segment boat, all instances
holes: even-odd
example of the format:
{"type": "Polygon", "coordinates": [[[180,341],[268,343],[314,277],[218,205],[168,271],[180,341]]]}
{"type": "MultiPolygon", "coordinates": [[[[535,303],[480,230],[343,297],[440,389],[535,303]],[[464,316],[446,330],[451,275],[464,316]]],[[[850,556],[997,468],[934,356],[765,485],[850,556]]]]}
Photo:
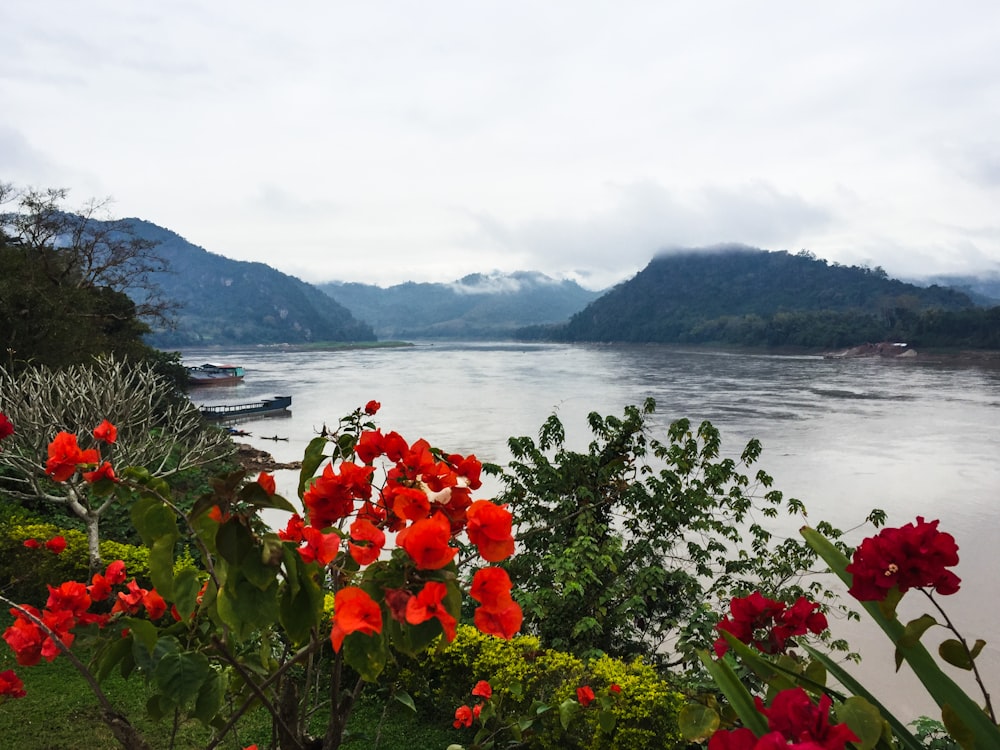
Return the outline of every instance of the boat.
{"type": "Polygon", "coordinates": [[[225,420],[253,416],[273,415],[283,413],[288,414],[287,410],[292,400],[292,396],[276,396],[272,398],[250,403],[204,406],[199,407],[200,412],[208,420],[225,420]]]}
{"type": "Polygon", "coordinates": [[[245,373],[243,367],[234,365],[220,365],[208,363],[198,366],[187,367],[189,385],[233,385],[243,381],[245,373]]]}

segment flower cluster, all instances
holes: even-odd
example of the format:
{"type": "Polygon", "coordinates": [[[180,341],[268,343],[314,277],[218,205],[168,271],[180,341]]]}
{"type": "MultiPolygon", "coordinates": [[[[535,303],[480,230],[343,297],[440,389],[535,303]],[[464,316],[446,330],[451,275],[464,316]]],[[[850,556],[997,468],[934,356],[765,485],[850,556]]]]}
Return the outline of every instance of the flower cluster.
{"type": "Polygon", "coordinates": [[[884,601],[891,590],[897,589],[900,594],[911,588],[933,588],[942,596],[958,592],[960,580],[954,573],[945,569],[958,564],[957,543],[952,535],[937,530],[938,520],[927,522],[919,515],[914,523],[910,523],[898,528],[886,528],[874,537],[866,538],[855,550],[851,564],[845,570],[854,577],[848,592],[860,601],[884,601]]]}
{"type": "Polygon", "coordinates": [[[104,574],[94,574],[90,585],[69,580],[56,587],[48,586],[49,594],[43,611],[24,603],[9,610],[15,619],[2,636],[15,655],[18,664],[25,666],[35,665],[42,659],[52,661],[64,647],[69,648],[75,639],[74,627],[95,624],[103,629],[118,615],[127,616],[137,615],[144,609],[151,620],[158,620],[166,611],[166,603],[156,591],[143,589],[132,578],[122,591],[115,593],[113,588],[125,583],[126,574],[124,561],[118,560],[108,566],[104,574]],[[114,600],[110,613],[96,613],[89,611],[94,603],[111,599],[114,593],[114,600]]]}
{"type": "MultiPolygon", "coordinates": [[[[481,464],[475,457],[441,453],[423,439],[410,444],[397,433],[372,429],[360,431],[351,456],[329,460],[303,493],[306,518],[294,514],[278,537],[295,545],[303,560],[326,566],[339,559],[349,559],[361,572],[385,559],[386,533],[394,533],[396,546],[405,553],[403,579],[374,586],[344,585],[335,594],[331,639],[334,649],[339,652],[346,637],[353,633],[377,636],[390,619],[413,627],[435,620],[448,640],[455,638],[458,602],[448,595],[455,589],[447,583],[455,575],[443,572],[452,567],[459,550],[457,538],[464,533],[486,563],[498,563],[513,554],[512,516],[506,508],[486,500],[473,500],[472,493],[481,487],[481,464]],[[384,483],[376,485],[377,467],[384,469],[384,483]]],[[[481,604],[473,617],[482,631],[510,639],[519,629],[522,618],[520,607],[511,599],[511,581],[504,570],[486,566],[475,573],[470,594],[481,604]]],[[[373,415],[381,405],[371,400],[364,408],[365,415],[373,415]]]]}
{"type": "Polygon", "coordinates": [[[5,700],[8,698],[20,698],[25,696],[25,692],[22,681],[13,670],[6,670],[0,673],[0,696],[5,700]]]}
{"type": "MultiPolygon", "coordinates": [[[[102,464],[99,451],[95,448],[81,449],[76,434],[65,432],[59,432],[48,446],[48,458],[44,470],[55,482],[65,482],[79,469],[91,469],[82,473],[84,481],[92,484],[103,479],[117,481],[111,464],[105,460],[102,464]]],[[[117,427],[105,419],[92,433],[95,440],[112,445],[117,439],[117,427]]]]}
{"type": "Polygon", "coordinates": [[[756,709],[766,717],[769,731],[759,739],[750,729],[721,730],[714,733],[709,741],[708,750],[778,750],[784,748],[797,748],[801,750],[845,750],[848,742],[859,742],[858,738],[846,724],[830,724],[831,699],[824,694],[816,705],[803,688],[797,687],[780,691],[773,699],[770,708],[766,708],[759,697],[755,698],[756,709]]]}
{"type": "MultiPolygon", "coordinates": [[[[730,606],[730,614],[716,625],[717,630],[729,632],[743,643],[751,644],[761,652],[769,654],[783,653],[786,649],[790,638],[810,632],[816,634],[823,632],[828,626],[827,620],[816,604],[801,596],[790,608],[785,603],[767,598],[757,592],[743,598],[732,598],[730,606]]],[[[718,657],[724,655],[730,646],[721,635],[713,644],[718,657]]]]}
{"type": "Polygon", "coordinates": [[[65,537],[58,535],[51,538],[43,543],[36,539],[30,538],[24,540],[23,546],[32,549],[38,549],[43,546],[49,551],[57,555],[61,554],[65,550],[67,543],[65,537]]]}
{"type": "MultiPolygon", "coordinates": [[[[474,721],[480,718],[483,708],[484,703],[477,703],[473,706],[465,705],[459,706],[455,712],[455,718],[453,725],[455,728],[470,727],[474,721]]],[[[489,702],[492,697],[493,692],[490,683],[485,680],[481,680],[472,688],[471,695],[482,698],[484,702],[489,702]]]]}

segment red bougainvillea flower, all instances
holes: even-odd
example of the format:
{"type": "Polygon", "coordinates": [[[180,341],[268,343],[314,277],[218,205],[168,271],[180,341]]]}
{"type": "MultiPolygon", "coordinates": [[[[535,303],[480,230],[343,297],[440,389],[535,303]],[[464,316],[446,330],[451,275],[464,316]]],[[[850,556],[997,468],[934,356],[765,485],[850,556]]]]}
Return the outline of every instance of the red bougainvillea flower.
{"type": "Polygon", "coordinates": [[[468,705],[462,705],[456,709],[453,725],[455,728],[470,727],[472,724],[474,716],[473,711],[468,705]]]}
{"type": "Polygon", "coordinates": [[[23,542],[23,546],[32,549],[39,549],[41,546],[40,542],[36,539],[32,538],[28,538],[23,542]]]}
{"type": "MultiPolygon", "coordinates": [[[[750,644],[762,652],[770,654],[782,653],[787,649],[789,638],[809,632],[818,634],[824,631],[828,625],[825,615],[818,611],[818,605],[801,596],[789,609],[785,603],[767,598],[757,591],[747,597],[733,598],[730,605],[731,614],[715,625],[718,630],[728,632],[744,643],[750,644]]],[[[714,642],[714,649],[720,657],[730,648],[726,640],[721,637],[714,642]]]]}
{"type": "Polygon", "coordinates": [[[0,440],[4,439],[14,434],[14,427],[12,423],[6,415],[0,412],[0,440]]]}
{"type": "Polygon", "coordinates": [[[116,443],[117,435],[117,427],[105,418],[98,427],[93,430],[93,435],[96,440],[110,444],[116,443]]]}
{"type": "Polygon", "coordinates": [[[273,475],[265,472],[261,472],[256,481],[264,490],[269,495],[274,495],[276,491],[276,483],[273,475]]]}
{"type": "Polygon", "coordinates": [[[500,562],[514,553],[514,539],[512,535],[512,514],[503,506],[499,506],[487,500],[476,500],[467,509],[467,532],[470,542],[476,545],[480,555],[488,562],[500,562]]]}
{"type": "Polygon", "coordinates": [[[278,535],[281,540],[299,543],[303,540],[303,534],[304,522],[301,516],[297,514],[293,514],[290,518],[284,530],[279,530],[278,535]]]}
{"type": "Polygon", "coordinates": [[[482,604],[474,613],[474,623],[481,632],[510,640],[520,628],[523,618],[521,607],[511,597],[512,584],[506,571],[500,568],[488,567],[475,572],[470,590],[470,596],[482,604]]]}
{"type": "Polygon", "coordinates": [[[45,544],[46,549],[54,554],[59,555],[65,550],[67,543],[64,537],[59,535],[47,540],[45,544]]]}
{"type": "Polygon", "coordinates": [[[165,614],[167,610],[167,606],[165,601],[159,593],[154,589],[145,592],[142,598],[143,605],[146,609],[148,618],[152,621],[157,620],[165,614]]]}
{"type": "Polygon", "coordinates": [[[0,696],[5,696],[11,698],[20,698],[25,696],[25,692],[22,681],[13,670],[6,670],[0,673],[0,696]]]}
{"type": "Polygon", "coordinates": [[[471,691],[472,695],[481,697],[488,701],[491,698],[492,694],[492,688],[489,682],[485,680],[479,680],[471,691]]]}
{"type": "Polygon", "coordinates": [[[577,699],[581,706],[586,707],[595,700],[595,695],[592,689],[588,686],[582,686],[577,688],[576,692],[577,696],[577,699]]]}
{"type": "Polygon", "coordinates": [[[617,695],[621,695],[621,686],[617,684],[613,684],[608,687],[609,692],[617,695]]]}
{"type": "Polygon", "coordinates": [[[381,403],[375,400],[371,400],[366,403],[364,410],[365,414],[370,415],[375,415],[381,407],[381,403]]]}
{"type": "Polygon", "coordinates": [[[432,581],[426,583],[422,590],[415,596],[409,599],[406,610],[406,621],[413,626],[434,618],[438,619],[442,627],[447,641],[451,642],[455,639],[457,623],[456,619],[446,608],[443,601],[447,593],[447,587],[444,583],[432,581]]]}
{"type": "Polygon", "coordinates": [[[355,587],[347,587],[338,591],[335,596],[331,635],[331,642],[335,651],[339,652],[345,637],[351,633],[358,632],[368,635],[381,634],[383,625],[382,613],[378,604],[362,589],[355,587]]]}
{"type": "MultiPolygon", "coordinates": [[[[13,623],[4,633],[3,638],[14,653],[18,663],[23,666],[32,666],[38,663],[42,657],[51,662],[61,651],[49,634],[27,617],[19,609],[13,608],[9,611],[16,617],[13,623]]],[[[28,605],[22,605],[22,609],[41,622],[68,648],[75,638],[70,630],[76,623],[76,619],[70,611],[40,611],[28,605]]]]}
{"type": "Polygon", "coordinates": [[[83,480],[88,483],[93,484],[102,480],[108,480],[114,483],[118,481],[112,466],[109,462],[105,461],[96,469],[92,471],[82,473],[83,480]]]}
{"type": "Polygon", "coordinates": [[[112,613],[116,613],[120,612],[125,614],[134,616],[140,613],[143,606],[144,598],[149,592],[145,589],[141,588],[133,578],[126,586],[127,591],[118,592],[116,600],[112,608],[112,613]]]}
{"type": "Polygon", "coordinates": [[[382,503],[398,518],[410,521],[416,521],[426,518],[430,515],[430,502],[426,492],[420,488],[406,486],[393,482],[388,482],[382,491],[382,503]]]}
{"type": "Polygon", "coordinates": [[[360,565],[368,565],[379,558],[386,541],[384,532],[368,520],[364,519],[355,519],[350,528],[350,540],[348,546],[349,555],[360,565]]]}
{"type": "Polygon", "coordinates": [[[76,435],[65,432],[59,432],[48,447],[48,459],[46,463],[46,474],[52,477],[54,481],[61,482],[68,480],[74,473],[78,465],[85,464],[96,464],[99,460],[99,454],[95,449],[81,450],[78,444],[76,435]]]}
{"type": "Polygon", "coordinates": [[[126,575],[126,567],[123,560],[116,560],[108,565],[106,569],[105,575],[108,581],[112,585],[116,585],[124,583],[126,575]]]}
{"type": "Polygon", "coordinates": [[[46,608],[52,611],[63,610],[72,613],[74,617],[78,618],[90,608],[92,600],[85,584],[71,581],[63,582],[57,589],[48,585],[49,595],[46,604],[46,608]]]}
{"type": "Polygon", "coordinates": [[[952,534],[937,531],[938,520],[927,522],[919,515],[915,521],[900,528],[884,528],[878,535],[865,539],[854,552],[853,560],[846,570],[854,576],[849,592],[860,601],[883,601],[891,589],[897,588],[901,594],[911,588],[933,588],[941,595],[953,594],[959,590],[961,580],[947,568],[958,564],[958,548],[952,534]]]}
{"type": "MultiPolygon", "coordinates": [[[[740,728],[732,730],[720,730],[715,732],[711,737],[708,744],[708,750],[754,750],[758,739],[750,729],[744,728],[740,728]]],[[[782,738],[782,747],[787,746],[783,738],[782,738]]]]}
{"type": "Polygon", "coordinates": [[[321,529],[335,525],[354,511],[354,501],[368,499],[371,495],[372,489],[370,481],[374,471],[374,467],[359,465],[349,462],[341,462],[336,472],[329,463],[320,476],[315,479],[303,497],[303,501],[309,512],[309,521],[312,526],[321,529]]]}
{"type": "Polygon", "coordinates": [[[409,601],[413,596],[412,592],[406,589],[400,589],[386,588],[384,591],[385,601],[389,609],[390,616],[395,620],[401,623],[405,623],[407,607],[409,601]]]}
{"type": "MultiPolygon", "coordinates": [[[[770,708],[766,708],[759,697],[755,697],[756,709],[768,718],[768,727],[772,733],[778,733],[786,740],[795,743],[793,747],[812,748],[819,750],[844,750],[847,742],[859,742],[858,738],[845,723],[831,725],[829,721],[832,701],[828,695],[821,696],[818,705],[814,704],[806,691],[799,686],[779,692],[772,701],[770,708]]],[[[757,747],[772,747],[769,743],[757,747]]],[[[768,736],[761,738],[762,744],[768,736]]],[[[775,747],[786,747],[783,743],[775,747]]]]}
{"type": "Polygon", "coordinates": [[[313,526],[304,526],[302,532],[304,545],[297,549],[303,561],[307,563],[315,561],[322,566],[328,565],[336,556],[339,550],[340,538],[336,532],[325,534],[313,526]]]}
{"type": "Polygon", "coordinates": [[[123,583],[125,579],[125,563],[121,560],[117,560],[108,565],[105,574],[94,574],[91,583],[87,588],[88,593],[93,601],[103,601],[110,597],[112,590],[112,586],[123,583]]]}
{"type": "Polygon", "coordinates": [[[451,528],[448,519],[440,512],[429,518],[417,521],[397,534],[397,544],[405,550],[420,569],[431,570],[440,569],[452,561],[459,550],[448,546],[451,536],[451,528]]]}

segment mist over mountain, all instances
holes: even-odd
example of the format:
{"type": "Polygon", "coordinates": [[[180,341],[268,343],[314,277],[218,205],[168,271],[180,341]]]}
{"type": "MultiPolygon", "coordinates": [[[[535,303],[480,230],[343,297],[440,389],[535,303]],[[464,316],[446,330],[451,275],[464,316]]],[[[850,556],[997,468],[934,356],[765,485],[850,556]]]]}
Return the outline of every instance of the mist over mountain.
{"type": "Polygon", "coordinates": [[[538,272],[521,271],[512,273],[495,272],[472,274],[450,283],[421,283],[409,282],[384,288],[373,285],[348,282],[329,282],[316,285],[335,298],[357,317],[370,323],[380,338],[400,339],[421,338],[509,338],[519,328],[530,325],[565,322],[574,314],[599,297],[601,293],[585,289],[573,281],[555,279],[538,272]]]}
{"type": "Polygon", "coordinates": [[[169,271],[151,274],[151,280],[159,286],[164,297],[178,304],[175,330],[157,330],[146,337],[147,342],[159,348],[212,345],[370,341],[376,339],[372,328],[355,317],[335,300],[315,287],[261,263],[233,260],[210,252],[189,242],[174,232],[140,219],[126,219],[136,236],[158,243],[154,251],[168,262],[169,271]]]}

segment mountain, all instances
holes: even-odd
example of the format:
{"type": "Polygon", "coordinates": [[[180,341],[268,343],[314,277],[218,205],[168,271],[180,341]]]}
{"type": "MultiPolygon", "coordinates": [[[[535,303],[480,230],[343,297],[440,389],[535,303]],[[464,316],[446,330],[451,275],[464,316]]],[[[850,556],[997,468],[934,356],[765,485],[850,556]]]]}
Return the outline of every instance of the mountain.
{"type": "Polygon", "coordinates": [[[1000,306],[1000,272],[995,272],[976,275],[938,275],[913,282],[923,286],[934,284],[949,287],[967,294],[975,304],[986,307],[1000,306]]]}
{"type": "Polygon", "coordinates": [[[958,291],[935,286],[924,288],[889,278],[883,270],[830,264],[804,251],[794,255],[781,251],[773,252],[737,245],[677,251],[655,257],[644,270],[588,305],[561,328],[523,330],[522,335],[572,341],[602,341],[732,343],[766,345],[842,346],[887,335],[925,310],[964,311],[974,306],[969,297],[958,291]]]}
{"type": "Polygon", "coordinates": [[[231,260],[192,244],[173,232],[141,219],[126,219],[126,223],[137,237],[156,242],[155,253],[167,261],[169,271],[150,274],[150,280],[159,287],[163,297],[178,304],[175,330],[157,330],[146,337],[148,344],[160,348],[213,345],[373,341],[376,337],[370,326],[354,318],[348,310],[315,287],[261,263],[231,260]]]}
{"type": "Polygon", "coordinates": [[[331,282],[316,285],[333,296],[357,317],[369,322],[380,338],[485,338],[510,337],[515,330],[527,325],[561,323],[598,297],[601,293],[587,290],[572,281],[557,280],[540,273],[523,271],[507,274],[498,272],[469,275],[450,283],[421,283],[409,282],[385,288],[359,283],[331,282]]]}

